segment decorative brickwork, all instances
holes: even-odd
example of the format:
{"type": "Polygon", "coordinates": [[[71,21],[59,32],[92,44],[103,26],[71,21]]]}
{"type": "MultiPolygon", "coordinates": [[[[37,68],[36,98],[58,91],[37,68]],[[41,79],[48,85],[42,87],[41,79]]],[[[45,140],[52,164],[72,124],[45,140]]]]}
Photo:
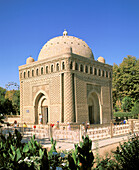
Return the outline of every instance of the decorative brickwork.
{"type": "Polygon", "coordinates": [[[74,114],[73,99],[73,95],[72,80],[72,74],[70,73],[65,73],[64,76],[64,122],[74,122],[74,114]]]}
{"type": "Polygon", "coordinates": [[[20,83],[20,100],[21,122],[24,122],[34,124],[38,124],[55,123],[59,120],[59,123],[65,123],[69,122],[78,124],[83,122],[98,123],[102,124],[109,123],[111,119],[112,111],[112,66],[105,63],[105,59],[103,57],[99,57],[98,61],[95,61],[92,51],[84,41],[78,38],[65,34],[62,36],[54,38],[46,43],[43,47],[36,62],[32,57],[27,58],[26,64],[19,67],[20,83]]]}

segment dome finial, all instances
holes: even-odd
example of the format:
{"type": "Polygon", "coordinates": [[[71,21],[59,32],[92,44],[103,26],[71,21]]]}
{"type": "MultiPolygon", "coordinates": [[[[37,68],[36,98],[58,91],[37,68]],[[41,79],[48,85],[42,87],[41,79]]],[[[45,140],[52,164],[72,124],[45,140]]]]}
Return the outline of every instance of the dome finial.
{"type": "Polygon", "coordinates": [[[66,30],[67,29],[64,29],[63,36],[67,36],[68,34],[66,30]]]}

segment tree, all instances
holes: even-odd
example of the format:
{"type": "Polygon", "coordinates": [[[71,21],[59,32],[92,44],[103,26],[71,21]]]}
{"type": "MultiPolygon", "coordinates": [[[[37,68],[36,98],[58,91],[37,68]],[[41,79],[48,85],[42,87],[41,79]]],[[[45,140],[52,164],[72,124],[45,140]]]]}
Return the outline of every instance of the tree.
{"type": "Polygon", "coordinates": [[[12,103],[13,109],[16,113],[17,114],[21,113],[20,112],[20,91],[18,90],[9,90],[11,91],[6,91],[5,98],[9,99],[12,103]]]}
{"type": "Polygon", "coordinates": [[[3,113],[3,109],[5,109],[3,107],[5,99],[6,89],[5,89],[1,87],[0,88],[0,113],[3,113]]]}
{"type": "Polygon", "coordinates": [[[122,108],[124,112],[130,112],[132,108],[133,104],[132,103],[132,99],[131,98],[126,96],[126,97],[123,98],[122,103],[122,108]]]}
{"type": "Polygon", "coordinates": [[[14,94],[12,99],[12,103],[16,112],[16,114],[20,114],[20,91],[18,90],[16,90],[14,94]]]}
{"type": "Polygon", "coordinates": [[[113,70],[113,83],[112,81],[113,89],[113,97],[114,107],[115,105],[117,100],[123,101],[122,100],[123,98],[127,96],[127,97],[131,97],[132,101],[134,102],[138,100],[139,98],[139,84],[138,86],[139,78],[139,60],[136,59],[136,57],[130,56],[128,55],[126,59],[125,57],[123,61],[119,66],[115,64],[114,63],[113,70]]]}
{"type": "Polygon", "coordinates": [[[131,111],[131,112],[134,117],[134,118],[138,118],[139,112],[139,102],[136,102],[134,105],[134,106],[131,111]]]}
{"type": "Polygon", "coordinates": [[[16,112],[12,104],[12,101],[8,99],[5,99],[4,103],[3,104],[3,112],[1,113],[4,113],[6,115],[10,115],[11,113],[15,115],[16,113],[16,112]]]}
{"type": "Polygon", "coordinates": [[[0,88],[0,113],[7,114],[19,114],[20,112],[20,92],[19,90],[15,90],[5,91],[7,90],[1,87],[0,88]]]}
{"type": "Polygon", "coordinates": [[[6,89],[5,89],[1,87],[0,88],[0,97],[1,105],[5,100],[6,89]]]}

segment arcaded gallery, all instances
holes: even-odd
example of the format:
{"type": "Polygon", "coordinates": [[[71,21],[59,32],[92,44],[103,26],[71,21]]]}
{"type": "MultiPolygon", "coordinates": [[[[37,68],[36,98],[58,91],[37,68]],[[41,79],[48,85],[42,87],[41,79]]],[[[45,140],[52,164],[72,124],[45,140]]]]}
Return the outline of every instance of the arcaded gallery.
{"type": "Polygon", "coordinates": [[[112,113],[112,66],[105,63],[105,59],[101,56],[95,61],[91,48],[83,40],[73,36],[68,36],[66,29],[61,36],[55,37],[49,40],[42,48],[38,56],[38,60],[36,62],[32,57],[28,57],[25,65],[19,66],[20,88],[20,108],[21,122],[25,122],[29,124],[43,124],[56,123],[58,120],[60,124],[68,122],[72,124],[79,124],[83,122],[88,122],[91,124],[102,124],[109,123],[111,119],[112,113]]]}

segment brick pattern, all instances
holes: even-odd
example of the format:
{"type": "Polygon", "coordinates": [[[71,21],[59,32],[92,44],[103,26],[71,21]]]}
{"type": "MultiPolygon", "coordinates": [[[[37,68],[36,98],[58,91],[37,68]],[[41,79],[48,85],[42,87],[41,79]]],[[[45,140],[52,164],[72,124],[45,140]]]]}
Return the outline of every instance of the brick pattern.
{"type": "Polygon", "coordinates": [[[23,82],[21,82],[20,85],[20,110],[21,122],[23,119],[23,82]]]}
{"type": "MultiPolygon", "coordinates": [[[[67,48],[67,42],[70,42],[68,36],[66,42],[62,40],[58,42],[56,37],[55,41],[50,41],[47,45],[52,46],[52,51],[46,51],[48,55],[48,58],[44,58],[46,57],[45,49],[42,57],[45,60],[39,60],[39,61],[24,65],[19,67],[19,72],[23,73],[21,78],[20,77],[21,95],[21,117],[22,121],[25,120],[30,121],[30,118],[24,113],[29,107],[30,111],[30,116],[35,121],[35,116],[33,102],[36,95],[40,90],[47,92],[49,102],[48,111],[50,121],[55,122],[58,120],[61,122],[62,102],[62,93],[61,80],[60,76],[63,72],[64,76],[64,122],[74,122],[74,108],[73,101],[75,103],[76,123],[80,123],[88,121],[88,108],[87,97],[91,90],[93,90],[99,94],[102,113],[102,122],[105,123],[109,122],[111,117],[111,109],[112,101],[111,103],[112,98],[110,94],[111,82],[111,77],[102,76],[102,74],[94,75],[94,71],[90,74],[90,67],[96,68],[96,69],[101,71],[101,73],[103,69],[105,74],[107,70],[107,72],[112,74],[112,67],[106,64],[93,60],[94,59],[86,56],[89,54],[90,57],[90,51],[88,54],[87,46],[83,42],[78,44],[75,42],[76,38],[73,38],[72,43],[73,43],[72,48],[72,54],[71,52],[71,48],[67,48]],[[75,101],[74,101],[73,94],[72,73],[74,73],[75,79],[74,86],[75,84],[75,101]],[[84,68],[83,72],[80,71],[80,65],[82,64],[84,68]],[[60,55],[54,57],[50,57],[55,55],[56,50],[60,55]],[[75,71],[75,64],[78,64],[79,69],[75,71]],[[51,65],[55,66],[53,72],[51,72],[51,65]],[[41,74],[41,67],[45,68],[43,74],[41,74]],[[58,62],[59,64],[59,70],[55,69],[58,62]],[[70,70],[70,64],[72,60],[73,66],[70,70]],[[63,61],[65,68],[63,70],[62,66],[63,61]],[[24,78],[23,74],[26,71],[26,77],[24,78]],[[33,69],[34,71],[34,76],[31,75],[33,69]],[[30,76],[27,76],[28,71],[30,71],[30,76]],[[48,72],[46,72],[46,66],[48,66],[48,72]],[[37,76],[36,74],[37,68],[39,72],[37,76]],[[85,71],[86,66],[88,67],[88,71],[85,71]],[[66,47],[66,48],[63,48],[63,42],[66,47]],[[77,49],[78,53],[75,53],[77,49]],[[55,45],[55,50],[53,49],[55,45]],[[62,45],[60,45],[62,41],[62,45]],[[58,48],[61,46],[62,48],[58,48]],[[74,46],[76,47],[74,50],[74,46]],[[83,48],[80,47],[83,46],[83,48]]],[[[48,49],[48,46],[45,48],[48,49]]]]}
{"type": "Polygon", "coordinates": [[[73,112],[74,114],[73,101],[73,95],[72,80],[72,74],[70,73],[65,73],[64,76],[64,122],[73,122],[74,120],[74,116],[73,112]]]}
{"type": "Polygon", "coordinates": [[[86,83],[82,80],[78,78],[77,79],[76,84],[76,88],[77,102],[79,104],[85,104],[86,102],[86,83]]]}
{"type": "Polygon", "coordinates": [[[23,94],[24,98],[23,102],[24,106],[30,106],[31,104],[30,98],[31,94],[30,96],[31,93],[30,88],[30,83],[28,82],[24,82],[23,92],[24,90],[23,94]]]}
{"type": "Polygon", "coordinates": [[[49,116],[50,114],[50,123],[52,123],[56,124],[57,121],[60,121],[60,106],[58,105],[50,105],[50,111],[49,109],[50,113],[49,116]]]}
{"type": "Polygon", "coordinates": [[[111,99],[110,98],[110,91],[109,86],[105,86],[105,88],[103,85],[102,89],[103,107],[102,105],[103,109],[102,107],[103,111],[103,116],[102,114],[103,118],[102,119],[103,123],[109,123],[111,119],[111,105],[110,100],[113,100],[111,99]]]}
{"type": "Polygon", "coordinates": [[[87,97],[91,91],[97,92],[100,96],[101,90],[101,86],[100,85],[88,84],[87,85],[87,97]]]}
{"type": "Polygon", "coordinates": [[[75,89],[76,95],[77,107],[76,111],[77,109],[77,114],[76,112],[77,118],[77,122],[80,123],[88,121],[88,110],[87,106],[86,102],[87,104],[86,89],[86,83],[81,79],[77,76],[76,77],[76,91],[75,89]]]}
{"type": "Polygon", "coordinates": [[[23,110],[24,113],[23,122],[27,122],[34,123],[33,109],[32,107],[26,107],[28,106],[24,107],[24,112],[23,110]],[[26,110],[29,110],[29,112],[26,112],[26,110]]]}
{"type": "Polygon", "coordinates": [[[49,112],[50,120],[51,123],[57,123],[55,122],[60,121],[60,116],[61,112],[60,111],[61,105],[60,94],[61,96],[60,92],[61,93],[60,89],[61,91],[60,86],[60,81],[61,79],[60,74],[55,74],[57,75],[52,75],[50,79],[49,85],[50,89],[49,87],[50,96],[49,100],[50,100],[49,112]]]}
{"type": "Polygon", "coordinates": [[[53,76],[52,76],[50,80],[50,103],[51,105],[55,104],[59,104],[60,102],[60,74],[57,75],[53,76]]]}

